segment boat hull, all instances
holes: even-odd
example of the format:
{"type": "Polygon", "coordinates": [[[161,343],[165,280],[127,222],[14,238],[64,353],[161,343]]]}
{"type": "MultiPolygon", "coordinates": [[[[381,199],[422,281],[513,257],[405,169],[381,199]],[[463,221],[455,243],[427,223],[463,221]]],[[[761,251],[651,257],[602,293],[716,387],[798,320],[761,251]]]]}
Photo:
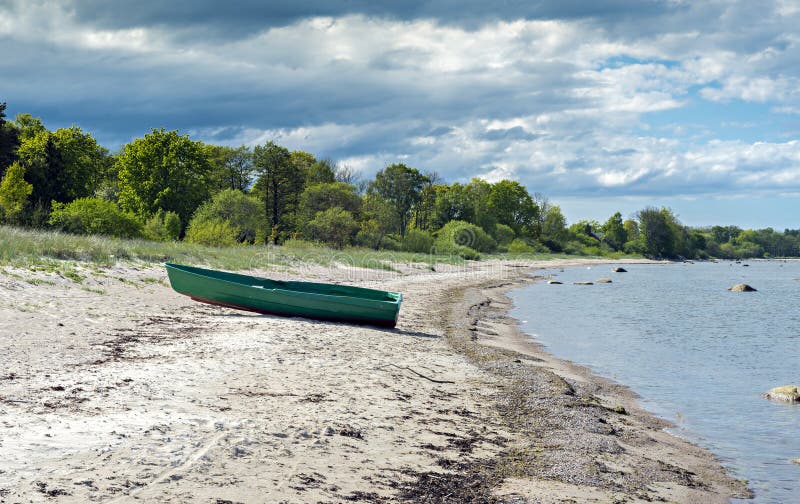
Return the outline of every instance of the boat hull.
{"type": "Polygon", "coordinates": [[[186,295],[197,301],[242,310],[275,315],[357,323],[390,327],[395,327],[403,295],[397,293],[349,286],[307,282],[286,282],[232,273],[167,263],[166,267],[171,285],[176,292],[186,295]]]}

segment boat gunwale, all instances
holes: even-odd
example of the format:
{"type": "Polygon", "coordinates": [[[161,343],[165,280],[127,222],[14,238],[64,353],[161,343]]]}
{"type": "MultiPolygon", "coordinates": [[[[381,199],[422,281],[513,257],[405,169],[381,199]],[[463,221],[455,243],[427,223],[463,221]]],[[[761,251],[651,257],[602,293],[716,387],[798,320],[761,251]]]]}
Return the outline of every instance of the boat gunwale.
{"type": "MultiPolygon", "coordinates": [[[[356,296],[346,295],[325,294],[294,289],[266,288],[262,286],[250,285],[233,281],[202,274],[197,272],[185,269],[183,268],[188,268],[205,271],[218,271],[193,266],[181,265],[173,263],[163,263],[169,272],[170,268],[179,271],[183,274],[187,274],[214,281],[236,286],[240,288],[254,289],[254,292],[263,291],[271,291],[292,297],[300,295],[313,296],[331,302],[336,302],[340,303],[344,300],[357,300],[362,302],[375,303],[386,306],[393,306],[397,307],[399,312],[399,307],[403,299],[402,293],[354,286],[343,285],[347,287],[386,294],[396,299],[382,300],[356,296]]],[[[251,275],[246,275],[239,273],[227,272],[219,270],[220,272],[232,274],[257,280],[266,280],[274,282],[285,282],[278,280],[274,280],[267,278],[262,278],[251,275]]],[[[295,281],[301,284],[330,285],[336,286],[340,284],[329,284],[317,282],[311,282],[295,281]]]]}

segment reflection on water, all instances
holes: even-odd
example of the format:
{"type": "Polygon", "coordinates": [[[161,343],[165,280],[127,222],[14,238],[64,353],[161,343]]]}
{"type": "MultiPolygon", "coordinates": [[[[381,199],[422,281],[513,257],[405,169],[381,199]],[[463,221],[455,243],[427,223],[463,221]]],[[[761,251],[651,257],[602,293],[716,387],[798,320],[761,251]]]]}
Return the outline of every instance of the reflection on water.
{"type": "Polygon", "coordinates": [[[626,265],[627,273],[610,273],[611,265],[549,271],[565,285],[534,284],[510,293],[515,305],[511,315],[524,322],[521,327],[557,356],[591,367],[595,372],[629,386],[642,396],[641,405],[678,425],[674,432],[714,451],[736,477],[748,479],[759,503],[800,502],[800,466],[790,461],[800,456],[800,405],[778,404],[760,398],[760,394],[775,386],[800,383],[798,348],[800,337],[800,262],[750,261],[748,267],[731,262],[661,265],[626,265]],[[735,293],[725,290],[736,283],[748,283],[759,290],[755,293],[735,293]],[[611,276],[613,283],[579,287],[572,282],[594,280],[611,276]]]}

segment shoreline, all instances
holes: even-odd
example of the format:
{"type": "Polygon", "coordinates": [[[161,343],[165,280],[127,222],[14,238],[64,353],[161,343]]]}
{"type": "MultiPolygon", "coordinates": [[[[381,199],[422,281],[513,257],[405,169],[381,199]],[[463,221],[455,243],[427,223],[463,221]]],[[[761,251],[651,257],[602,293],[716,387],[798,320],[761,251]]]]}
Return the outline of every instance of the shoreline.
{"type": "MultiPolygon", "coordinates": [[[[538,497],[549,503],[568,498],[581,502],[729,502],[733,498],[745,499],[753,496],[745,483],[731,476],[712,452],[665,430],[675,424],[640,407],[639,396],[625,385],[595,374],[587,367],[552,355],[530,335],[522,331],[518,320],[507,314],[514,304],[506,293],[534,282],[547,280],[533,270],[530,276],[512,283],[490,283],[465,290],[465,298],[474,316],[470,329],[476,344],[498,350],[528,370],[522,374],[540,375],[537,381],[555,381],[569,408],[585,406],[587,416],[610,428],[603,432],[583,423],[534,428],[531,439],[536,442],[545,441],[553,452],[552,435],[559,439],[555,443],[565,458],[581,453],[587,465],[583,474],[573,466],[567,471],[547,472],[550,468],[544,467],[534,476],[540,479],[531,487],[530,481],[509,481],[503,489],[512,492],[521,489],[525,492],[535,489],[538,497]],[[622,491],[618,476],[624,474],[626,478],[636,480],[639,491],[622,491]],[[587,451],[582,441],[588,435],[599,439],[587,451]],[[587,483],[596,472],[606,472],[612,476],[587,483]],[[570,431],[566,436],[558,434],[563,429],[570,431]]],[[[550,411],[549,416],[558,417],[559,411],[550,411]]]]}
{"type": "Polygon", "coordinates": [[[0,316],[3,320],[0,352],[8,356],[0,376],[0,502],[134,502],[139,499],[167,502],[407,502],[558,502],[569,497],[582,502],[638,502],[660,497],[672,502],[724,502],[747,491],[704,450],[663,431],[667,423],[637,408],[634,393],[544,352],[508,317],[506,291],[529,283],[531,267],[547,269],[590,264],[623,264],[627,261],[559,260],[539,263],[481,262],[458,266],[396,265],[395,271],[304,266],[302,274],[283,267],[257,272],[265,276],[348,283],[404,291],[405,299],[397,330],[257,315],[196,303],[170,290],[161,267],[120,265],[106,269],[70,262],[71,274],[0,268],[0,316]]]}

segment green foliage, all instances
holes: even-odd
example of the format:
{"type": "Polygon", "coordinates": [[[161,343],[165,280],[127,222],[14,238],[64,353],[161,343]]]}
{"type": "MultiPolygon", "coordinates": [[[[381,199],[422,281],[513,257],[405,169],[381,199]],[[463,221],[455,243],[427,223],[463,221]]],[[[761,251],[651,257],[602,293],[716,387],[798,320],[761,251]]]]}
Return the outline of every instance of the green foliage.
{"type": "Polygon", "coordinates": [[[504,224],[496,224],[494,230],[494,237],[498,245],[505,246],[509,244],[514,240],[516,235],[514,231],[511,227],[504,224]]]}
{"type": "Polygon", "coordinates": [[[346,245],[350,244],[359,227],[351,213],[340,207],[333,207],[324,211],[318,212],[313,220],[308,223],[309,232],[312,239],[331,244],[338,248],[342,248],[346,245]]]}
{"type": "Polygon", "coordinates": [[[6,114],[5,112],[7,105],[4,101],[0,105],[0,179],[5,175],[5,170],[17,160],[16,152],[20,142],[19,137],[19,132],[14,124],[6,120],[6,114]]]}
{"type": "Polygon", "coordinates": [[[601,227],[598,221],[594,220],[580,220],[568,227],[569,232],[575,235],[591,236],[595,235],[599,232],[601,227]]]}
{"type": "Polygon", "coordinates": [[[250,148],[243,145],[237,148],[212,145],[204,145],[205,153],[210,165],[209,180],[213,192],[228,189],[246,191],[250,186],[253,180],[253,156],[250,148]]]}
{"type": "Polygon", "coordinates": [[[508,246],[508,252],[511,254],[515,254],[532,253],[537,252],[535,248],[531,246],[524,240],[517,238],[512,241],[508,246]]]}
{"type": "Polygon", "coordinates": [[[636,213],[639,221],[640,237],[644,244],[645,254],[651,257],[661,257],[670,258],[675,257],[679,254],[680,226],[670,209],[665,207],[660,209],[653,207],[647,207],[636,213]]]}
{"type": "Polygon", "coordinates": [[[0,208],[6,220],[12,223],[16,223],[18,215],[22,212],[33,189],[32,185],[24,180],[25,169],[18,162],[14,162],[6,171],[0,183],[0,208]]]}
{"type": "Polygon", "coordinates": [[[379,171],[369,186],[368,193],[379,196],[388,202],[395,211],[399,235],[404,236],[414,207],[421,200],[421,190],[429,179],[417,170],[400,163],[390,165],[379,171]]]}
{"type": "Polygon", "coordinates": [[[643,240],[637,238],[637,239],[629,241],[625,243],[623,249],[626,254],[637,255],[644,255],[646,252],[646,248],[643,240]]]}
{"type": "Polygon", "coordinates": [[[15,115],[14,125],[19,134],[19,140],[22,141],[29,140],[39,135],[46,133],[47,131],[46,127],[42,123],[41,119],[33,117],[31,114],[25,113],[15,115]]]}
{"type": "Polygon", "coordinates": [[[115,203],[93,197],[79,198],[69,203],[54,202],[48,223],[56,229],[76,234],[98,234],[124,238],[133,238],[142,236],[142,225],[134,215],[121,211],[115,203]]]}
{"type": "Polygon", "coordinates": [[[436,244],[437,250],[448,251],[458,247],[465,247],[480,252],[491,252],[495,250],[497,246],[496,242],[482,229],[476,225],[461,221],[450,221],[437,232],[436,244]]]}
{"type": "MultiPolygon", "coordinates": [[[[222,228],[218,224],[223,221],[231,231],[234,242],[243,242],[254,243],[258,231],[267,227],[264,207],[256,198],[246,195],[239,190],[231,189],[226,189],[214,196],[211,200],[204,203],[198,208],[192,217],[189,226],[194,230],[192,236],[202,236],[199,230],[207,224],[213,224],[217,226],[217,232],[222,232],[222,228]]],[[[220,245],[223,243],[198,242],[209,244],[220,245]]],[[[204,235],[202,239],[207,239],[204,235]]]]}
{"type": "Polygon", "coordinates": [[[323,159],[325,160],[316,161],[309,166],[306,173],[306,185],[311,186],[317,184],[329,184],[337,181],[336,178],[336,168],[334,162],[328,159],[323,159]]]}
{"type": "Polygon", "coordinates": [[[209,194],[209,185],[208,180],[210,168],[203,143],[191,141],[188,136],[180,136],[177,131],[166,131],[162,128],[153,130],[142,138],[137,139],[124,146],[122,152],[116,161],[119,175],[119,203],[122,208],[132,212],[144,219],[155,213],[160,209],[177,213],[183,223],[189,222],[194,211],[205,201],[209,194]]]}
{"type": "Polygon", "coordinates": [[[188,243],[194,243],[209,246],[228,246],[235,245],[237,241],[238,230],[231,225],[228,221],[220,219],[213,219],[200,222],[192,220],[187,229],[185,239],[188,243]]]}
{"type": "Polygon", "coordinates": [[[530,233],[539,210],[525,188],[518,181],[502,180],[491,186],[488,201],[489,209],[495,217],[499,223],[510,226],[517,234],[530,233]]]}
{"type": "Polygon", "coordinates": [[[563,247],[563,245],[567,238],[568,234],[566,227],[566,220],[558,205],[552,205],[547,208],[546,213],[541,226],[541,233],[540,237],[543,243],[550,249],[554,251],[560,251],[563,247]]]}
{"type": "Polygon", "coordinates": [[[627,233],[625,230],[620,212],[616,212],[605,222],[601,228],[603,235],[603,241],[609,245],[614,250],[621,250],[628,239],[627,233]]]}
{"type": "Polygon", "coordinates": [[[355,241],[360,246],[378,249],[384,241],[384,237],[397,228],[397,213],[388,201],[376,194],[368,194],[363,198],[362,213],[362,219],[360,224],[360,228],[356,236],[355,241]]]}
{"type": "Polygon", "coordinates": [[[402,248],[404,251],[421,253],[431,253],[434,243],[434,239],[432,235],[426,231],[415,229],[411,229],[402,240],[402,248]]]}
{"type": "Polygon", "coordinates": [[[475,204],[472,200],[471,195],[466,186],[457,183],[450,185],[443,185],[435,186],[435,210],[434,223],[438,228],[453,220],[460,220],[469,222],[473,222],[475,217],[475,204]]]}
{"type": "Polygon", "coordinates": [[[298,204],[300,195],[304,189],[306,177],[305,156],[295,154],[294,159],[291,153],[285,148],[270,141],[264,145],[254,147],[254,166],[259,177],[252,191],[264,204],[269,226],[273,231],[269,238],[273,243],[277,243],[281,235],[295,230],[295,214],[298,204]]]}
{"type": "Polygon", "coordinates": [[[634,240],[639,237],[639,227],[637,221],[630,219],[624,221],[623,225],[626,235],[628,241],[634,240]]]}
{"type": "Polygon", "coordinates": [[[143,230],[144,237],[151,240],[158,241],[170,241],[179,239],[182,228],[180,218],[175,212],[165,212],[161,209],[146,221],[143,230]]]}
{"type": "MultiPolygon", "coordinates": [[[[311,221],[318,212],[335,207],[340,207],[354,215],[359,213],[361,205],[361,198],[358,194],[355,186],[339,182],[332,182],[330,183],[320,183],[306,187],[300,196],[298,210],[298,218],[300,223],[307,223],[311,221]]],[[[299,225],[300,229],[305,226],[299,225]]]]}

